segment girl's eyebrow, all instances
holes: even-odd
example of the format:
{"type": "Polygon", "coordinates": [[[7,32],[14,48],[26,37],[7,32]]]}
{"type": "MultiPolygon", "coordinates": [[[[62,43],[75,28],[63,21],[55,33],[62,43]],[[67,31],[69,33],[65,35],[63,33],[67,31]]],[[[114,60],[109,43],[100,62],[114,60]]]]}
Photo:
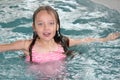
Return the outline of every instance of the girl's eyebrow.
{"type": "MultiPolygon", "coordinates": [[[[39,22],[44,22],[41,20],[36,20],[39,22]]],[[[48,20],[46,21],[51,21],[55,22],[55,20],[48,20]]]]}

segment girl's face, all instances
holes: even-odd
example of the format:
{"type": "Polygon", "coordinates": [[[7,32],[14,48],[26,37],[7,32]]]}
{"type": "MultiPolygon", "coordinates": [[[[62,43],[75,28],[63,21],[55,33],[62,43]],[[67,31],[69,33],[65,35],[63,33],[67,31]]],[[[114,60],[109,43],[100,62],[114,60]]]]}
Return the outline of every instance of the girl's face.
{"type": "Polygon", "coordinates": [[[52,40],[55,35],[57,30],[58,30],[58,25],[57,25],[55,17],[53,13],[52,12],[48,13],[46,10],[42,10],[44,11],[41,11],[36,15],[35,20],[35,25],[33,25],[34,30],[35,30],[40,38],[40,39],[45,40],[47,41],[52,40]]]}

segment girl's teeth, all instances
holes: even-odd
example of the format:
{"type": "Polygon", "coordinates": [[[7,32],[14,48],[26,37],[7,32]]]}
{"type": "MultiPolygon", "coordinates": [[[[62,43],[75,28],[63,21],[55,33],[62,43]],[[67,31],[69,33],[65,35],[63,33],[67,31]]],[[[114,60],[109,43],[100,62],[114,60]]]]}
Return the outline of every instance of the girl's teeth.
{"type": "Polygon", "coordinates": [[[49,33],[43,33],[44,36],[49,36],[51,34],[49,33]]]}

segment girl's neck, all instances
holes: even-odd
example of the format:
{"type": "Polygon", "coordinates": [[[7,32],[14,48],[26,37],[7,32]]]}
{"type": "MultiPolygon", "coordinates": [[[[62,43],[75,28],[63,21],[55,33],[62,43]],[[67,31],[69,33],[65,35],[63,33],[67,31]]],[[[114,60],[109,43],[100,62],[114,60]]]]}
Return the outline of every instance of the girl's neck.
{"type": "Polygon", "coordinates": [[[52,47],[56,45],[56,41],[55,43],[54,39],[47,41],[43,41],[45,40],[38,39],[38,43],[40,46],[47,47],[52,47]]]}
{"type": "Polygon", "coordinates": [[[49,41],[44,41],[39,39],[38,42],[38,46],[43,48],[41,49],[46,52],[48,52],[56,50],[58,47],[57,43],[53,40],[55,39],[53,39],[49,41]]]}

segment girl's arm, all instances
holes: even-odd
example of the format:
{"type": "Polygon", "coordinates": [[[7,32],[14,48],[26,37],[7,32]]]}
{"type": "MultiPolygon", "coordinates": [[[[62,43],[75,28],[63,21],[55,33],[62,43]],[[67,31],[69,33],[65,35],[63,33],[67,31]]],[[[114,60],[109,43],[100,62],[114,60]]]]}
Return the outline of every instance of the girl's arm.
{"type": "Polygon", "coordinates": [[[25,50],[26,46],[25,45],[26,41],[22,40],[21,40],[8,44],[0,44],[0,52],[8,51],[13,50],[25,50]]]}
{"type": "Polygon", "coordinates": [[[89,38],[91,37],[80,39],[70,39],[70,44],[68,45],[72,46],[85,43],[98,42],[104,42],[114,40],[118,38],[119,36],[120,38],[120,33],[118,32],[110,34],[106,37],[104,38],[89,38]]]}

